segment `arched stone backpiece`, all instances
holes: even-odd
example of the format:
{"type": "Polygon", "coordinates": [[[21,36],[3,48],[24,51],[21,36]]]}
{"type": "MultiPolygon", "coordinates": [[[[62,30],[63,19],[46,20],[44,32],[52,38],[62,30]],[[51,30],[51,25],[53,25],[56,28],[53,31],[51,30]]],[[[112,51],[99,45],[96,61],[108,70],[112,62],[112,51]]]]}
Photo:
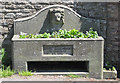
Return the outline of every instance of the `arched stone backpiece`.
{"type": "Polygon", "coordinates": [[[42,9],[34,15],[26,18],[18,19],[14,21],[14,34],[16,35],[21,33],[19,32],[23,32],[31,34],[41,33],[48,32],[50,33],[54,31],[58,31],[60,29],[65,29],[69,30],[72,29],[76,29],[80,31],[81,31],[85,32],[83,31],[89,30],[90,27],[92,27],[99,32],[100,26],[100,21],[98,20],[87,18],[86,18],[82,16],[81,16],[75,12],[75,11],[70,8],[66,6],[60,5],[53,5],[46,7],[42,9]]]}

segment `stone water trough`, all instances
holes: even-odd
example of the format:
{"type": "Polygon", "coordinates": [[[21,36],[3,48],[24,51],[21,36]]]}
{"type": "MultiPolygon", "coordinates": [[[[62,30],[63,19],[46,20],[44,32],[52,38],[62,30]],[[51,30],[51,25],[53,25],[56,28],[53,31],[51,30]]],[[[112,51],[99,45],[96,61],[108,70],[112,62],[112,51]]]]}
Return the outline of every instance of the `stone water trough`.
{"type": "Polygon", "coordinates": [[[96,38],[65,38],[67,39],[61,38],[48,38],[28,39],[30,38],[20,39],[19,36],[20,32],[24,32],[30,34],[32,34],[48,32],[50,33],[54,31],[58,31],[60,29],[68,29],[66,30],[75,29],[85,32],[87,29],[88,31],[90,27],[93,27],[97,31],[99,27],[100,29],[99,22],[95,22],[95,20],[93,19],[83,17],[77,14],[76,12],[69,8],[65,6],[61,5],[53,5],[44,8],[34,15],[30,17],[16,20],[14,22],[14,35],[12,39],[13,43],[13,54],[12,58],[13,64],[13,69],[19,71],[25,71],[27,70],[32,71],[36,74],[79,74],[84,76],[88,76],[91,78],[97,78],[102,79],[103,77],[103,58],[104,40],[102,37],[96,38]]]}

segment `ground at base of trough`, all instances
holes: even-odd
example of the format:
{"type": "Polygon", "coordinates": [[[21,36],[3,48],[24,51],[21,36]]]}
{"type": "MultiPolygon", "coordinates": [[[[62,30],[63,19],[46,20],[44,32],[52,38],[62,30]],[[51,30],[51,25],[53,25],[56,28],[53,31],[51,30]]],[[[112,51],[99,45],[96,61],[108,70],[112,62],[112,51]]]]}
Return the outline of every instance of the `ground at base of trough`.
{"type": "Polygon", "coordinates": [[[15,81],[13,80],[19,81],[23,80],[30,81],[120,81],[120,79],[116,78],[118,79],[98,79],[92,78],[78,77],[74,78],[67,75],[39,75],[25,76],[19,76],[18,74],[14,74],[16,75],[12,75],[11,77],[4,78],[0,78],[0,80],[4,81],[2,80],[7,81],[5,80],[15,81]]]}

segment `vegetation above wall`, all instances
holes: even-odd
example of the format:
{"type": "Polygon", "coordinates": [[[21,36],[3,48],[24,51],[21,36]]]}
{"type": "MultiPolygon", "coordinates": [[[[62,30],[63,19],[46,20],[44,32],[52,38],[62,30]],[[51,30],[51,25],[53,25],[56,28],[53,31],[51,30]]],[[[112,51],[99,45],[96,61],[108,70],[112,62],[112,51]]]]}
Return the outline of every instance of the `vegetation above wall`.
{"type": "Polygon", "coordinates": [[[43,34],[34,34],[36,35],[32,34],[29,34],[21,32],[19,36],[19,38],[98,38],[98,34],[96,30],[95,32],[91,27],[88,32],[87,30],[86,33],[80,32],[78,30],[74,29],[67,31],[66,29],[62,30],[57,31],[59,32],[56,31],[51,34],[50,33],[46,33],[46,32],[43,34]]]}

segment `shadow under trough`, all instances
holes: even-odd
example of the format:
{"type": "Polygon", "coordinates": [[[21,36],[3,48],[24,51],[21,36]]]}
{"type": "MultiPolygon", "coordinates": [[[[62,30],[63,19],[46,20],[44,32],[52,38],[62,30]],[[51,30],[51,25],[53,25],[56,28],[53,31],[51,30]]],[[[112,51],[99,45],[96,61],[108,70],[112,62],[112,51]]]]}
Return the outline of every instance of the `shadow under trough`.
{"type": "Polygon", "coordinates": [[[28,68],[29,71],[36,72],[89,72],[89,68],[88,65],[89,67],[89,62],[87,61],[38,61],[40,62],[35,61],[33,62],[27,62],[28,68]]]}

